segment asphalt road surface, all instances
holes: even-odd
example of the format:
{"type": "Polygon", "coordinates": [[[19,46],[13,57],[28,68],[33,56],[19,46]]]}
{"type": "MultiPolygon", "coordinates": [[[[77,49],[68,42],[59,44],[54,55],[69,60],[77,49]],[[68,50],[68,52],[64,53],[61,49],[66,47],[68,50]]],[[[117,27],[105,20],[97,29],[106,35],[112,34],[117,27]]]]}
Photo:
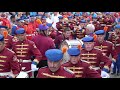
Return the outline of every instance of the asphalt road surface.
{"type": "Polygon", "coordinates": [[[120,78],[120,74],[119,76],[117,75],[110,75],[110,78],[120,78]]]}

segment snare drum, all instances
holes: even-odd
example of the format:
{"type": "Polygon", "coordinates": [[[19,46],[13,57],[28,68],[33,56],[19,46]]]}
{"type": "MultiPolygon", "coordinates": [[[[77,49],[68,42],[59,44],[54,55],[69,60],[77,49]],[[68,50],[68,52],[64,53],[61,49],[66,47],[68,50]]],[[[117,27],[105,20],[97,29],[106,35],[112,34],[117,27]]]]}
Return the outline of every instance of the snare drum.
{"type": "MultiPolygon", "coordinates": [[[[61,51],[63,47],[66,46],[69,48],[78,47],[78,45],[81,45],[82,47],[83,43],[82,40],[66,40],[62,42],[60,46],[61,51]]],[[[70,59],[70,57],[68,53],[66,53],[68,52],[64,53],[63,59],[63,63],[65,63],[69,61],[70,59]]]]}
{"type": "Polygon", "coordinates": [[[29,75],[25,72],[21,71],[17,77],[15,78],[29,78],[29,75]]]}

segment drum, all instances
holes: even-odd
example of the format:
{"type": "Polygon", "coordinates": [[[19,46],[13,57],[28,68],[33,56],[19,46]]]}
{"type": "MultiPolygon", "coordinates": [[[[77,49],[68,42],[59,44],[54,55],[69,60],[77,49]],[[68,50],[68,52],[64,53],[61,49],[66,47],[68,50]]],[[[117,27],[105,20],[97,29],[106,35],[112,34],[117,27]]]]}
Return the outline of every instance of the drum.
{"type": "MultiPolygon", "coordinates": [[[[60,47],[61,51],[63,47],[66,46],[67,48],[78,47],[78,45],[81,45],[82,47],[83,43],[81,39],[79,40],[66,40],[61,43],[60,47]]],[[[63,61],[62,63],[65,63],[69,61],[70,59],[70,57],[68,53],[66,52],[65,54],[64,52],[63,61]]]]}
{"type": "Polygon", "coordinates": [[[25,72],[21,71],[17,77],[15,78],[29,78],[29,75],[25,72]]]}

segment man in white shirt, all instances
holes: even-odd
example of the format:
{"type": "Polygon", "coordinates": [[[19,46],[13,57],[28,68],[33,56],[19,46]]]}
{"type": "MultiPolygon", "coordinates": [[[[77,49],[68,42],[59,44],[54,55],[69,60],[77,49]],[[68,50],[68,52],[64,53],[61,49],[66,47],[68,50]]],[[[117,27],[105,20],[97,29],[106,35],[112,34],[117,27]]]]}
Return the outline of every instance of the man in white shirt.
{"type": "Polygon", "coordinates": [[[57,30],[56,25],[57,22],[59,22],[59,18],[57,17],[62,16],[58,13],[60,12],[54,12],[51,17],[51,19],[53,23],[52,27],[57,30]]]}
{"type": "Polygon", "coordinates": [[[46,18],[46,22],[49,23],[53,23],[51,19],[50,11],[49,13],[45,13],[46,18]]]}

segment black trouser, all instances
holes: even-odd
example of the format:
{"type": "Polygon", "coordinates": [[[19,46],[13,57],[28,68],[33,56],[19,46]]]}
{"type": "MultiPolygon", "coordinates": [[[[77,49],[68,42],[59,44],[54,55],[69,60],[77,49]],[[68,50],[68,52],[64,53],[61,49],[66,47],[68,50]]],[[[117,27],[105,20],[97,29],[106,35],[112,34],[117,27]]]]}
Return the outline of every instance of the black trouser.
{"type": "MultiPolygon", "coordinates": [[[[48,66],[47,64],[47,60],[41,60],[37,66],[39,68],[43,67],[48,66]]],[[[35,79],[38,73],[38,71],[35,71],[34,73],[34,77],[35,79]]]]}

